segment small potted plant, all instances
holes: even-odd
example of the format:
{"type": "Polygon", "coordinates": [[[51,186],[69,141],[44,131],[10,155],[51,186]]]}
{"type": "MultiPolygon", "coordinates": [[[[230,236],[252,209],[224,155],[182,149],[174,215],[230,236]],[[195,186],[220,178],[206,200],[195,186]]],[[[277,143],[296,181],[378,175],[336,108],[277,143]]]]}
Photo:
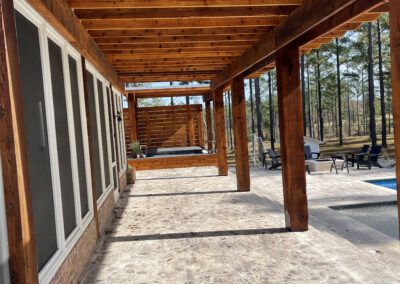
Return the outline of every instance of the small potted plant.
{"type": "Polygon", "coordinates": [[[138,141],[132,141],[129,145],[130,150],[131,148],[132,158],[139,158],[140,156],[141,151],[140,142],[138,141]]]}
{"type": "Polygon", "coordinates": [[[135,168],[134,168],[129,165],[128,164],[127,175],[127,184],[134,184],[136,180],[136,172],[135,168]]]}

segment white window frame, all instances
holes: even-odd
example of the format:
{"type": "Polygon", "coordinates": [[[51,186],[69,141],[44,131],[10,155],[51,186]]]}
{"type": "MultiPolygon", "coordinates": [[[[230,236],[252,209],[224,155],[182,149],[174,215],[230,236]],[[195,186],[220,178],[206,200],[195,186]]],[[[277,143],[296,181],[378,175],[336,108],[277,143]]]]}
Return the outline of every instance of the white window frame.
{"type": "Polygon", "coordinates": [[[87,120],[83,95],[83,76],[81,68],[81,58],[79,53],[60,35],[28,4],[23,0],[14,0],[14,8],[38,28],[44,91],[45,109],[47,122],[50,162],[53,192],[56,228],[57,242],[58,249],[39,273],[39,279],[40,283],[46,283],[50,282],[56,272],[93,219],[93,211],[92,184],[90,170],[90,160],[88,146],[87,120]],[[68,125],[71,153],[73,184],[75,207],[76,227],[66,240],[64,234],[64,228],[58,158],[55,127],[54,110],[50,65],[48,47],[48,39],[50,39],[60,47],[62,52],[65,91],[67,110],[68,125]],[[85,170],[87,185],[87,190],[89,211],[82,219],[81,210],[79,184],[77,168],[77,156],[72,103],[70,83],[70,77],[68,59],[68,55],[76,60],[79,89],[79,105],[80,109],[84,149],[85,170]]]}

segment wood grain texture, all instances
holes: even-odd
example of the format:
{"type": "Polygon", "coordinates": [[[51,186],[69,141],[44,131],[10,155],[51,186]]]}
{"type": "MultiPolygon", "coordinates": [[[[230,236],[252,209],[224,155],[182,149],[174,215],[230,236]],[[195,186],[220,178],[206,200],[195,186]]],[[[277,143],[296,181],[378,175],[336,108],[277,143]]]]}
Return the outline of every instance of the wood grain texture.
{"type": "MultiPolygon", "coordinates": [[[[395,135],[395,150],[396,160],[400,162],[400,93],[400,0],[390,0],[389,4],[390,30],[391,54],[391,63],[392,89],[393,111],[395,135]]],[[[396,163],[397,196],[398,215],[399,229],[400,227],[400,165],[396,163]]]]}
{"type": "Polygon", "coordinates": [[[128,159],[128,164],[134,168],[138,171],[149,170],[164,169],[183,168],[194,167],[217,166],[217,156],[214,154],[201,154],[197,155],[185,155],[173,157],[160,157],[137,159],[128,159]]]}
{"type": "Polygon", "coordinates": [[[227,151],[227,147],[225,127],[224,107],[223,98],[223,89],[219,88],[213,92],[214,100],[214,127],[215,131],[216,149],[218,162],[219,176],[228,176],[227,151]]]}
{"type": "Polygon", "coordinates": [[[19,69],[19,58],[17,44],[15,25],[13,1],[7,0],[0,0],[0,94],[0,150],[7,223],[10,277],[12,283],[38,283],[37,261],[36,254],[31,191],[29,181],[29,174],[23,112],[23,107],[19,69]]]}
{"type": "Polygon", "coordinates": [[[250,174],[249,163],[248,144],[247,129],[246,108],[246,104],[244,86],[244,78],[239,76],[233,79],[231,83],[232,101],[232,115],[233,125],[234,143],[235,153],[236,169],[237,185],[238,191],[244,192],[246,191],[250,191],[250,174]]]}
{"type": "Polygon", "coordinates": [[[137,121],[136,114],[137,106],[137,102],[136,98],[134,94],[130,94],[129,96],[128,94],[128,113],[129,117],[128,120],[130,128],[129,131],[124,131],[127,133],[129,132],[130,134],[130,142],[138,140],[137,129],[137,121]]]}
{"type": "Polygon", "coordinates": [[[302,99],[300,87],[300,78],[299,49],[295,46],[289,46],[279,52],[277,58],[277,77],[278,97],[279,117],[280,143],[282,159],[282,172],[284,199],[284,204],[286,220],[286,226],[293,231],[304,231],[308,229],[308,212],[306,187],[303,128],[302,113],[302,99]]]}

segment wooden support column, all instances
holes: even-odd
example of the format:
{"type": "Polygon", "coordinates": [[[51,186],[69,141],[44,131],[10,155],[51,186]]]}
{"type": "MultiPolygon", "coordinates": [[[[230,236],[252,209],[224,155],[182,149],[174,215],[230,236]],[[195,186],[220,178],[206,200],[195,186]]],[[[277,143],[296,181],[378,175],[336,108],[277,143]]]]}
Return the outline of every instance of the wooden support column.
{"type": "Polygon", "coordinates": [[[286,227],[294,231],[304,231],[308,229],[308,211],[306,189],[305,162],[304,155],[304,143],[302,113],[302,98],[300,84],[299,47],[290,45],[279,51],[276,58],[278,97],[280,133],[280,143],[282,159],[283,190],[284,194],[284,203],[286,227]]]}
{"type": "Polygon", "coordinates": [[[13,0],[0,0],[0,124],[0,149],[7,223],[9,254],[9,264],[11,283],[38,283],[38,276],[33,219],[32,200],[29,182],[29,174],[23,114],[23,107],[19,69],[19,61],[15,25],[13,0]]]}
{"type": "Polygon", "coordinates": [[[218,88],[213,92],[214,100],[214,125],[216,140],[216,147],[218,163],[219,175],[222,176],[228,176],[227,151],[224,115],[223,92],[223,88],[218,88]]]}
{"type": "MultiPolygon", "coordinates": [[[[396,161],[400,161],[400,92],[400,0],[390,0],[389,3],[390,31],[391,53],[391,59],[392,92],[392,100],[394,123],[394,129],[395,149],[396,161]]],[[[400,167],[399,162],[396,165],[397,194],[398,218],[399,228],[400,230],[400,167]]]]}
{"type": "Polygon", "coordinates": [[[92,135],[92,130],[91,132],[92,127],[96,127],[94,122],[91,121],[89,102],[90,102],[87,82],[86,61],[82,55],[81,60],[83,79],[84,95],[85,109],[87,124],[88,141],[90,158],[90,167],[91,177],[92,189],[91,187],[92,194],[94,218],[96,227],[97,238],[100,239],[100,233],[99,220],[97,204],[96,181],[95,171],[95,167],[94,154],[95,156],[93,145],[94,141],[94,137],[92,135]]]}
{"type": "Polygon", "coordinates": [[[212,149],[213,145],[213,139],[212,122],[211,109],[211,105],[210,101],[206,101],[205,103],[206,111],[206,115],[207,133],[207,149],[210,150],[212,149]]]}
{"type": "Polygon", "coordinates": [[[128,107],[129,117],[130,129],[130,133],[131,141],[137,141],[138,139],[137,130],[137,126],[136,121],[137,123],[136,113],[137,105],[137,101],[134,94],[128,94],[128,107]]]}
{"type": "Polygon", "coordinates": [[[236,166],[237,185],[238,191],[244,192],[245,191],[250,191],[250,174],[249,165],[248,142],[247,132],[246,109],[245,97],[244,88],[244,82],[243,77],[239,76],[233,79],[231,83],[232,99],[232,111],[233,123],[234,143],[236,166]]]}

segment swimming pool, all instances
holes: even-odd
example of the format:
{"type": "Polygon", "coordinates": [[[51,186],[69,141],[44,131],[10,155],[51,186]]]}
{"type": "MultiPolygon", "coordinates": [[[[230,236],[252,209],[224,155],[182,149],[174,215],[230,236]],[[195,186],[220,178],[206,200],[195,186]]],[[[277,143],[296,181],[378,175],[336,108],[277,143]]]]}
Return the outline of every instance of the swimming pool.
{"type": "Polygon", "coordinates": [[[388,188],[394,190],[396,190],[396,179],[394,178],[390,179],[386,179],[376,180],[369,180],[365,181],[365,182],[379,186],[388,188]]]}

